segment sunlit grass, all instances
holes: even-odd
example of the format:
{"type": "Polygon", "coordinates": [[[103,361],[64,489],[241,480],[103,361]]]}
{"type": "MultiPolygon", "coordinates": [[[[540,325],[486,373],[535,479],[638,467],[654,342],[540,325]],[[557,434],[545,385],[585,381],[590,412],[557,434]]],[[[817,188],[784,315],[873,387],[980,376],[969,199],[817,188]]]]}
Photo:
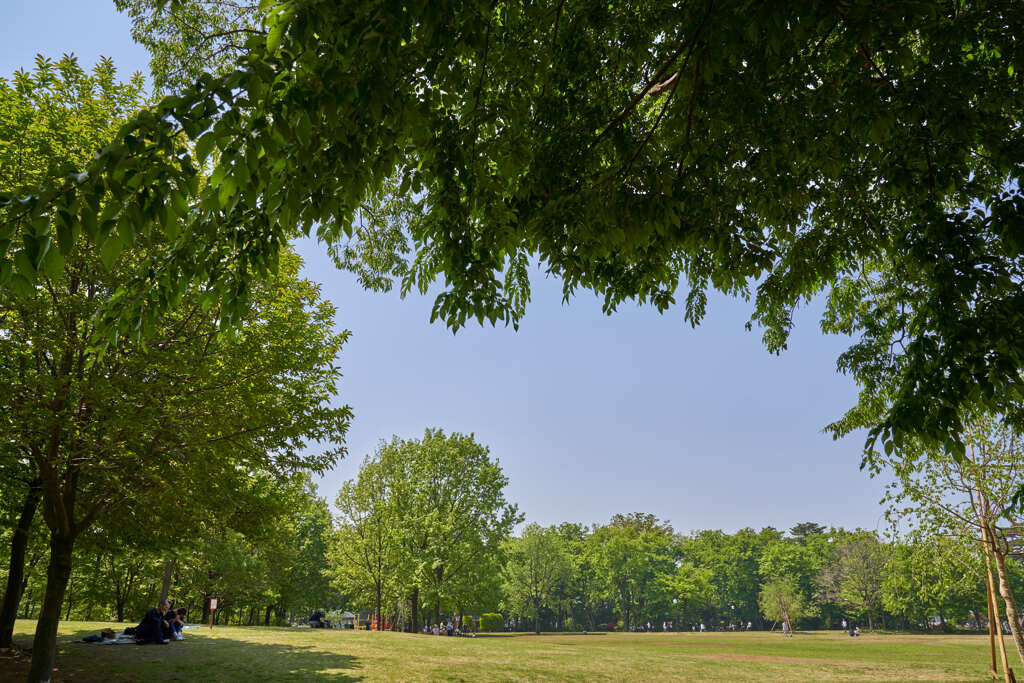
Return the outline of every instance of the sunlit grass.
{"type": "MultiPolygon", "coordinates": [[[[73,640],[100,630],[106,623],[63,622],[61,628],[57,680],[90,681],[155,679],[239,681],[294,680],[432,680],[463,681],[522,680],[717,680],[800,681],[987,680],[988,639],[980,636],[864,635],[856,639],[839,632],[802,633],[791,639],[768,633],[533,635],[498,635],[468,639],[392,633],[275,628],[220,627],[186,631],[187,641],[160,646],[74,644],[73,640]]],[[[0,680],[22,680],[27,663],[0,658],[0,680]]],[[[18,621],[15,642],[28,647],[34,622],[18,621]]],[[[1011,665],[1024,672],[1008,639],[1011,665]]]]}

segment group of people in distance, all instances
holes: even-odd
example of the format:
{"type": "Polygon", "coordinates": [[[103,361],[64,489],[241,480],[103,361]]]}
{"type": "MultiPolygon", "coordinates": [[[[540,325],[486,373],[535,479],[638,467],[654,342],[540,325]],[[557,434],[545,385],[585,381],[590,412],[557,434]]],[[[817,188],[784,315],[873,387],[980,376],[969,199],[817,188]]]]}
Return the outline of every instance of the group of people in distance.
{"type": "Polygon", "coordinates": [[[440,635],[455,636],[461,636],[465,635],[460,628],[456,626],[454,622],[443,622],[440,624],[435,624],[431,627],[425,624],[423,629],[423,633],[428,634],[432,634],[436,636],[440,635]]]}
{"type": "Polygon", "coordinates": [[[161,600],[155,608],[151,608],[146,614],[140,624],[132,629],[126,629],[125,633],[134,636],[137,643],[142,644],[148,643],[163,644],[169,643],[171,639],[178,640],[184,640],[182,632],[186,610],[183,606],[175,610],[171,608],[170,600],[161,600]]]}

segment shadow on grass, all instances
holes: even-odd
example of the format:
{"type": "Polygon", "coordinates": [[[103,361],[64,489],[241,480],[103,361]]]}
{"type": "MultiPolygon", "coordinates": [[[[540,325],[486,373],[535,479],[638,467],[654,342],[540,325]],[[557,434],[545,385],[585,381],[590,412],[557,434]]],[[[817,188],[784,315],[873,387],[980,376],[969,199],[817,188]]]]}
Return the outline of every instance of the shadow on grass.
{"type": "Polygon", "coordinates": [[[528,637],[547,636],[570,637],[582,637],[603,636],[608,634],[605,632],[542,632],[538,634],[531,632],[495,632],[493,633],[480,633],[471,637],[476,638],[511,638],[528,637]]]}
{"type": "MultiPolygon", "coordinates": [[[[217,633],[186,631],[185,640],[164,645],[127,643],[110,645],[78,642],[84,637],[98,633],[95,628],[59,635],[57,659],[52,681],[73,681],[79,683],[157,679],[164,681],[223,681],[260,680],[358,681],[362,678],[354,673],[360,666],[357,658],[350,655],[327,651],[314,645],[299,645],[241,640],[217,633]]],[[[29,666],[31,637],[15,637],[16,644],[23,650],[18,657],[13,653],[0,653],[0,681],[26,680],[29,666]]]]}

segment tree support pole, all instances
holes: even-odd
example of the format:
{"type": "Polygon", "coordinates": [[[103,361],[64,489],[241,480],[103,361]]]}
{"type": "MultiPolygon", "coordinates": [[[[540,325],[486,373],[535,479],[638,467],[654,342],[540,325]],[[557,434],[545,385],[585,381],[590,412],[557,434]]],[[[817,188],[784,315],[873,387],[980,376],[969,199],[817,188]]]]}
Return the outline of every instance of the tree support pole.
{"type": "MultiPolygon", "coordinates": [[[[990,609],[994,614],[995,618],[995,630],[999,646],[1004,673],[1004,683],[1017,683],[1011,667],[1009,666],[1001,626],[1001,619],[999,614],[998,605],[995,598],[995,592],[988,546],[986,544],[986,566],[987,590],[991,606],[990,609]]],[[[987,534],[983,529],[983,536],[987,542],[987,534]]]]}

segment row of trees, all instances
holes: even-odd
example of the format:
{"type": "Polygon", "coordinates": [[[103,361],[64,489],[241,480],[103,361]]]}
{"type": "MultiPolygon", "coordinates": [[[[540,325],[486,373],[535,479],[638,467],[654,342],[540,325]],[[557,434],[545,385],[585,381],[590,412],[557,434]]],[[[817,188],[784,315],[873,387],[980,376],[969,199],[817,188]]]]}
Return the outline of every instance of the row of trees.
{"type": "MultiPolygon", "coordinates": [[[[219,597],[218,622],[283,625],[319,607],[373,611],[379,624],[416,631],[421,624],[499,609],[522,628],[541,630],[605,629],[609,623],[628,630],[670,621],[678,631],[702,622],[710,628],[752,622],[760,629],[784,620],[808,628],[833,627],[844,617],[872,627],[920,628],[932,621],[981,625],[986,613],[984,561],[979,543],[917,531],[902,540],[883,542],[873,533],[799,524],[786,533],[773,528],[677,533],[670,524],[650,514],[615,515],[606,525],[526,525],[516,537],[508,532],[521,515],[503,498],[504,475],[472,437],[429,430],[422,440],[391,440],[366,461],[358,478],[343,485],[337,499],[341,515],[332,520],[326,503],[303,476],[284,482],[252,480],[249,501],[235,499],[237,512],[214,526],[204,524],[201,535],[159,546],[152,535],[131,536],[129,524],[95,530],[77,546],[62,618],[131,620],[163,594],[188,608],[193,619],[206,619],[205,598],[219,597]]],[[[45,534],[38,527],[31,532],[20,617],[37,617],[45,591],[45,534]]],[[[1020,564],[1008,562],[1008,586],[1017,591],[1024,583],[1020,564]]]]}
{"type": "MultiPolygon", "coordinates": [[[[870,627],[917,628],[937,619],[939,623],[971,621],[976,627],[988,619],[986,544],[976,530],[948,523],[925,507],[905,505],[906,498],[952,506],[956,491],[931,489],[922,497],[910,477],[893,484],[890,514],[907,532],[887,541],[873,532],[799,524],[787,534],[770,527],[726,533],[712,529],[679,535],[669,523],[649,514],[615,515],[607,525],[563,524],[547,527],[529,523],[518,536],[504,536],[518,516],[501,493],[505,478],[472,438],[429,430],[422,440],[392,440],[365,461],[358,477],[343,486],[336,501],[341,514],[329,563],[336,586],[346,591],[353,606],[374,610],[379,623],[417,630],[422,618],[459,617],[497,607],[537,630],[596,629],[612,623],[628,629],[671,621],[678,627],[700,622],[713,626],[753,622],[760,627],[775,621],[797,622],[808,627],[828,627],[847,617],[870,627]]],[[[1020,564],[1007,556],[1014,529],[1003,524],[991,525],[1003,548],[999,590],[1011,621],[1015,612],[1013,594],[1024,579],[1020,564]]]]}
{"type": "MultiPolygon", "coordinates": [[[[800,524],[785,532],[772,528],[682,533],[652,514],[615,514],[607,524],[526,525],[517,536],[510,531],[523,518],[503,494],[507,481],[499,465],[473,437],[429,429],[421,439],[391,439],[365,460],[357,477],[340,487],[335,518],[304,475],[283,478],[249,474],[214,523],[201,516],[195,537],[136,524],[132,511],[91,528],[76,546],[63,618],[119,619],[134,615],[165,594],[206,620],[205,599],[215,595],[222,601],[217,620],[251,624],[286,624],[316,608],[343,608],[372,612],[378,627],[418,631],[421,624],[499,610],[519,629],[554,630],[661,627],[668,622],[678,631],[701,623],[712,629],[746,625],[829,628],[845,618],[871,628],[919,628],[948,624],[999,629],[1002,610],[1017,641],[1016,595],[1024,584],[1018,525],[1008,523],[1005,505],[1020,460],[1013,434],[994,420],[977,420],[968,439],[972,460],[927,458],[911,469],[906,456],[890,489],[890,517],[905,529],[898,539],[882,539],[874,532],[800,524]]],[[[49,580],[42,572],[47,532],[37,520],[28,535],[21,615],[30,618],[42,612],[49,580]]],[[[5,542],[19,530],[5,530],[5,542]]]]}
{"type": "MultiPolygon", "coordinates": [[[[328,507],[304,475],[280,481],[266,477],[253,478],[245,489],[234,491],[233,510],[214,522],[202,520],[195,535],[176,537],[173,529],[154,531],[120,524],[109,524],[93,529],[76,544],[70,577],[61,615],[63,619],[133,622],[163,596],[188,609],[190,620],[205,621],[210,617],[207,600],[217,596],[220,605],[213,616],[215,623],[285,624],[293,614],[305,614],[324,605],[345,602],[331,586],[325,570],[333,523],[328,507]]],[[[18,618],[38,618],[46,588],[46,534],[38,521],[29,532],[22,596],[16,611],[18,618]]],[[[186,497],[181,502],[188,512],[207,502],[186,497]]],[[[0,537],[0,544],[9,549],[12,531],[8,526],[0,537]]]]}
{"type": "MultiPolygon", "coordinates": [[[[528,525],[520,537],[510,539],[503,577],[505,612],[527,618],[535,630],[604,628],[610,622],[628,630],[671,621],[678,630],[702,623],[711,628],[752,623],[759,629],[785,620],[809,628],[835,627],[841,619],[854,620],[868,627],[919,628],[936,618],[941,622],[974,621],[984,615],[986,598],[979,546],[938,537],[882,541],[872,531],[827,529],[812,523],[797,524],[788,534],[767,526],[759,531],[747,527],[732,534],[712,529],[681,535],[651,514],[615,515],[608,524],[588,528],[570,523],[547,527],[528,525]]],[[[1019,587],[1024,576],[1015,566],[1010,581],[1019,587]]]]}
{"type": "MultiPolygon", "coordinates": [[[[232,534],[257,535],[263,519],[274,519],[282,493],[296,476],[329,468],[337,460],[352,411],[332,404],[340,374],[335,361],[348,333],[334,331],[334,308],[320,296],[318,285],[299,277],[300,260],[285,247],[274,257],[273,274],[246,289],[247,306],[224,306],[199,289],[166,299],[161,314],[147,323],[145,340],[130,334],[97,346],[95,338],[98,311],[124,302],[117,288],[142,260],[166,257],[164,241],[142,242],[124,228],[113,238],[117,248],[97,248],[89,237],[112,213],[102,192],[81,207],[91,218],[82,226],[36,221],[24,238],[25,256],[42,270],[11,275],[21,286],[0,290],[0,507],[13,524],[0,619],[0,646],[8,648],[28,565],[46,566],[45,586],[38,600],[30,679],[48,681],[53,666],[58,619],[75,605],[74,576],[110,565],[122,615],[131,586],[149,561],[163,565],[162,593],[168,589],[175,566],[206,543],[232,543],[232,534]],[[33,546],[32,528],[44,529],[33,546]],[[306,447],[313,442],[325,443],[321,450],[306,447]],[[51,238],[63,248],[49,248],[51,238]]],[[[141,76],[120,84],[108,59],[86,73],[71,56],[56,62],[39,57],[33,72],[21,71],[0,85],[0,191],[24,192],[60,177],[67,167],[83,163],[108,142],[123,121],[144,106],[141,76]]],[[[183,213],[174,201],[160,207],[167,222],[180,225],[183,213]]],[[[0,233],[0,252],[10,247],[12,232],[0,233]]]]}

